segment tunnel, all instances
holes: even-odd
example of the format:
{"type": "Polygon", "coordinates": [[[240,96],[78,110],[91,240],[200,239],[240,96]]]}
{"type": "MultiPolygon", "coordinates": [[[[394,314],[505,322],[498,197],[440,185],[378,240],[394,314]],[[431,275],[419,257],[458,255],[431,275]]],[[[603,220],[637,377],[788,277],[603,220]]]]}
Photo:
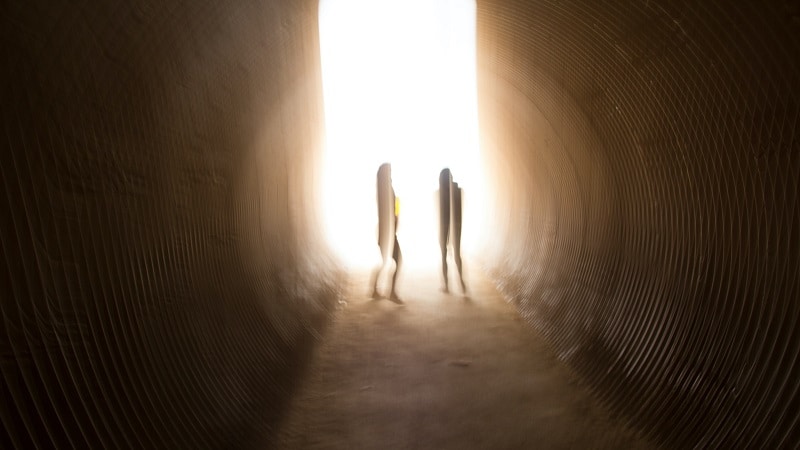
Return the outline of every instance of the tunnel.
{"type": "MultiPolygon", "coordinates": [[[[269,448],[285,407],[341,296],[347,274],[323,236],[319,192],[324,131],[317,1],[310,0],[80,1],[64,3],[36,0],[3,5],[4,74],[0,212],[2,268],[0,448],[269,448]]],[[[477,0],[478,130],[491,184],[491,233],[481,265],[521,317],[620,419],[665,448],[794,448],[800,445],[800,302],[800,210],[797,197],[800,172],[800,4],[795,1],[577,0],[477,0]]]]}

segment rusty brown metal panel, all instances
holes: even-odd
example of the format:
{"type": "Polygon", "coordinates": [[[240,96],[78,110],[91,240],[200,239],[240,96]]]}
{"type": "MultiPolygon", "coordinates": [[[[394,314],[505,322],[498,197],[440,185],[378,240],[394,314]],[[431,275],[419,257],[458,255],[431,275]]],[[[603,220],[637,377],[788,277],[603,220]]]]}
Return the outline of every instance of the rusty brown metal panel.
{"type": "Polygon", "coordinates": [[[511,207],[530,213],[511,216],[534,218],[504,226],[518,232],[505,239],[506,258],[495,265],[498,280],[526,318],[546,335],[562,359],[582,373],[611,407],[667,447],[784,448],[800,446],[798,395],[800,338],[797,334],[799,270],[797,182],[800,166],[797,136],[800,99],[800,31],[792,2],[552,1],[478,1],[478,56],[482,134],[527,168],[510,174],[511,207]]]}
{"type": "Polygon", "coordinates": [[[266,444],[314,333],[318,331],[336,294],[336,273],[318,235],[313,178],[321,145],[322,116],[316,2],[240,1],[27,2],[4,6],[2,16],[4,68],[0,214],[1,236],[0,290],[3,318],[0,328],[2,448],[241,448],[266,444]]]}

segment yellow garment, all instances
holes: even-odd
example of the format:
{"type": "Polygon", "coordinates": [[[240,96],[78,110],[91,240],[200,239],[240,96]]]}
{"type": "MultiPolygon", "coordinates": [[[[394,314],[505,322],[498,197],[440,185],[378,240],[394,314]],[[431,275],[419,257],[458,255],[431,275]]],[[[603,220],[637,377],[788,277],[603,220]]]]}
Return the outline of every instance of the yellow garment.
{"type": "Polygon", "coordinates": [[[395,200],[394,211],[395,216],[399,216],[400,206],[399,198],[395,196],[395,200]]]}

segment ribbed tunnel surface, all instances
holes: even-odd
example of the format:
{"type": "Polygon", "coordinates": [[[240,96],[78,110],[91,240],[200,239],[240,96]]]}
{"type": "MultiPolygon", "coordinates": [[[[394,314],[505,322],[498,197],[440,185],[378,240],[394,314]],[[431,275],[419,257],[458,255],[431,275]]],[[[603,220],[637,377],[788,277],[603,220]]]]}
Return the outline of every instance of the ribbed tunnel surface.
{"type": "MultiPolygon", "coordinates": [[[[38,1],[4,5],[2,16],[4,79],[0,209],[3,319],[0,334],[2,447],[247,448],[267,444],[315,337],[320,336],[342,284],[342,273],[321,239],[317,201],[323,126],[316,1],[160,1],[136,0],[60,4],[38,1]]],[[[800,234],[798,203],[800,92],[800,4],[792,1],[478,1],[478,66],[480,130],[494,184],[495,237],[482,261],[526,320],[546,337],[558,356],[584,378],[599,398],[631,425],[666,447],[788,448],[800,446],[800,337],[797,332],[800,234]]]]}

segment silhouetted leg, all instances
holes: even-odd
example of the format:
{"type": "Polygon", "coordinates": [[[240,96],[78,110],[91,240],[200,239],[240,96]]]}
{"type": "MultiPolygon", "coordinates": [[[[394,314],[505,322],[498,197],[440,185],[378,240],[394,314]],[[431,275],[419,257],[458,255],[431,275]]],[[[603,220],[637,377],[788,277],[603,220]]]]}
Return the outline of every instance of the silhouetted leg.
{"type": "Polygon", "coordinates": [[[373,275],[372,283],[373,287],[372,297],[376,299],[381,297],[378,288],[379,279],[389,262],[391,240],[395,237],[392,231],[391,220],[394,218],[395,200],[394,192],[391,183],[391,164],[385,163],[379,167],[376,181],[377,197],[378,229],[377,243],[381,253],[381,264],[373,275]]]}
{"type": "Polygon", "coordinates": [[[447,270],[448,272],[447,261],[447,248],[446,244],[442,245],[441,244],[442,266],[442,272],[444,283],[443,292],[449,292],[448,281],[448,277],[447,270]]]}
{"type": "Polygon", "coordinates": [[[399,303],[402,303],[398,296],[396,292],[396,281],[401,268],[402,260],[402,254],[400,249],[399,242],[395,239],[393,254],[392,256],[395,262],[395,270],[392,278],[392,282],[390,298],[392,300],[399,303]]]}
{"type": "Polygon", "coordinates": [[[452,176],[449,168],[445,168],[440,172],[439,179],[439,188],[438,192],[439,196],[439,239],[442,258],[442,273],[444,285],[442,290],[449,293],[449,286],[447,260],[447,247],[450,229],[451,215],[451,192],[452,176]]]}
{"type": "Polygon", "coordinates": [[[380,299],[381,296],[378,290],[378,286],[379,276],[382,271],[385,267],[385,261],[383,261],[373,272],[371,279],[371,285],[373,286],[373,290],[371,295],[373,299],[380,299]]]}
{"type": "Polygon", "coordinates": [[[463,293],[466,293],[466,286],[463,278],[462,267],[462,260],[460,252],[460,245],[456,245],[454,248],[454,255],[456,264],[463,293]]]}
{"type": "Polygon", "coordinates": [[[447,247],[449,236],[450,221],[449,220],[449,209],[446,215],[443,211],[440,220],[440,234],[439,239],[441,252],[442,272],[444,286],[442,290],[445,292],[449,292],[448,268],[447,263],[447,247]]]}
{"type": "Polygon", "coordinates": [[[461,189],[456,185],[453,190],[453,220],[452,241],[454,252],[454,256],[463,293],[466,293],[466,286],[463,278],[462,265],[462,260],[460,250],[461,233],[462,223],[461,189]]]}

